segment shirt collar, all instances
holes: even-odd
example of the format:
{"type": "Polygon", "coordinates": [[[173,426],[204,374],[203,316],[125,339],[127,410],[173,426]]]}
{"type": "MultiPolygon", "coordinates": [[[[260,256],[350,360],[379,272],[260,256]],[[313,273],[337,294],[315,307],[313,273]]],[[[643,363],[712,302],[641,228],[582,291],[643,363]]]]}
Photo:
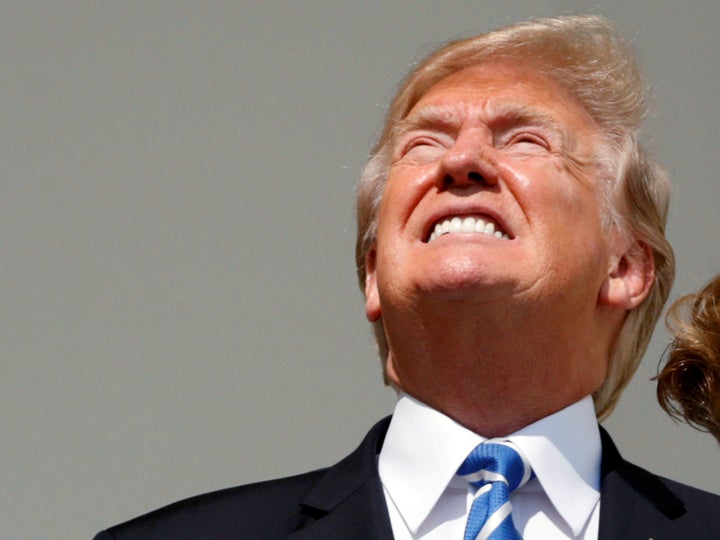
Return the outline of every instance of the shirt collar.
{"type": "Polygon", "coordinates": [[[379,474],[385,489],[411,532],[416,533],[435,505],[460,466],[472,449],[485,439],[465,428],[450,418],[407,395],[402,395],[396,405],[378,460],[379,474]]]}
{"type": "Polygon", "coordinates": [[[506,438],[516,444],[526,455],[544,492],[560,515],[575,535],[579,535],[585,526],[600,498],[601,441],[591,396],[587,397],[560,411],[522,429],[506,438]]]}
{"type": "MultiPolygon", "coordinates": [[[[379,474],[385,489],[411,532],[416,533],[454,477],[457,470],[472,449],[486,439],[465,428],[450,418],[409,396],[401,394],[393,415],[378,461],[379,474]]],[[[531,464],[540,484],[555,508],[576,535],[583,529],[599,499],[601,445],[591,397],[588,397],[503,439],[512,441],[524,452],[531,464]]]]}

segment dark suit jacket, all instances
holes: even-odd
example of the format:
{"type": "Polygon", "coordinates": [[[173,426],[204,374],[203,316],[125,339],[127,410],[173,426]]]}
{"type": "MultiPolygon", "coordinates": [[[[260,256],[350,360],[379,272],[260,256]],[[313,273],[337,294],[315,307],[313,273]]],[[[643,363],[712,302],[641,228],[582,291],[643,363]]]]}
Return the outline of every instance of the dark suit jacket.
{"type": "MultiPolygon", "coordinates": [[[[233,488],[194,497],[160,509],[98,534],[94,540],[144,540],[148,539],[197,540],[238,540],[311,539],[315,540],[392,539],[391,527],[377,468],[377,455],[382,445],[389,421],[386,417],[373,427],[356,451],[332,467],[296,476],[233,488]]],[[[720,540],[720,497],[659,477],[623,460],[607,433],[601,429],[603,454],[599,540],[631,539],[636,540],[720,540]]]]}

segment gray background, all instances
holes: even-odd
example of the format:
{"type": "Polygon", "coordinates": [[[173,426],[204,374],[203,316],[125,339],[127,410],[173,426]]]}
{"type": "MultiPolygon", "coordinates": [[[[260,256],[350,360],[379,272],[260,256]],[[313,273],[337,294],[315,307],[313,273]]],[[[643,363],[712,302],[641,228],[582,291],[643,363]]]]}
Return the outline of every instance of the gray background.
{"type": "MultiPolygon", "coordinates": [[[[675,184],[669,231],[680,261],[673,297],[697,287],[720,269],[718,253],[719,211],[718,94],[720,90],[720,2],[624,2],[506,1],[403,2],[281,2],[0,2],[0,362],[0,511],[4,539],[87,538],[99,529],[187,495],[331,464],[353,448],[373,421],[392,410],[395,395],[383,386],[353,269],[353,186],[396,84],[413,59],[443,41],[534,16],[587,11],[606,14],[634,38],[657,92],[657,105],[647,140],[669,165],[675,184]]],[[[666,475],[720,493],[720,451],[713,439],[667,419],[655,402],[652,377],[668,337],[661,327],[631,387],[607,425],[626,456],[666,475]]]]}

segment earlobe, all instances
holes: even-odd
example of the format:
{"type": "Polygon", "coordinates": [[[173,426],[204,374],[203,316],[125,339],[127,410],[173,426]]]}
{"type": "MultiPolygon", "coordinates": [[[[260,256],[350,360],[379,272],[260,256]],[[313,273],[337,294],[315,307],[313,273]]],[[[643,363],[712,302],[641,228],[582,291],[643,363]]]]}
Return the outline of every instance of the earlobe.
{"type": "Polygon", "coordinates": [[[611,307],[616,307],[626,310],[632,310],[642,303],[650,292],[655,276],[654,262],[651,249],[645,242],[635,241],[621,256],[613,256],[608,274],[601,288],[599,296],[599,304],[611,307]]]}
{"type": "Polygon", "coordinates": [[[377,285],[376,262],[377,251],[374,243],[368,251],[365,260],[365,305],[366,317],[370,323],[375,323],[380,319],[381,311],[377,285]]]}

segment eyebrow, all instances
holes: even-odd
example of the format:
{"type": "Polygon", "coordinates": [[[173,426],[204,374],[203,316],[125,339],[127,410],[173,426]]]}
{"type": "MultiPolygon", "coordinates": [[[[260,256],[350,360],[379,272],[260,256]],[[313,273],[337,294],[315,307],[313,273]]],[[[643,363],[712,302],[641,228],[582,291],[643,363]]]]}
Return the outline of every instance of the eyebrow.
{"type": "MultiPolygon", "coordinates": [[[[568,134],[554,115],[548,112],[522,105],[509,104],[495,106],[491,105],[490,126],[493,131],[501,131],[505,128],[521,126],[537,126],[554,132],[561,137],[563,144],[567,142],[568,134]]],[[[435,105],[429,105],[417,111],[412,113],[398,122],[394,131],[394,137],[395,141],[410,132],[418,130],[429,129],[441,131],[451,131],[460,127],[465,116],[465,112],[455,107],[451,108],[435,105]]]]}
{"type": "Polygon", "coordinates": [[[429,105],[417,111],[413,112],[404,118],[397,122],[394,132],[396,140],[409,132],[424,129],[431,129],[450,130],[454,128],[458,128],[462,122],[461,116],[457,110],[435,105],[429,105]]]}
{"type": "Polygon", "coordinates": [[[524,106],[510,105],[505,106],[501,106],[495,111],[494,116],[493,123],[508,124],[515,126],[537,126],[549,129],[562,134],[565,130],[559,121],[552,113],[524,106]]]}

